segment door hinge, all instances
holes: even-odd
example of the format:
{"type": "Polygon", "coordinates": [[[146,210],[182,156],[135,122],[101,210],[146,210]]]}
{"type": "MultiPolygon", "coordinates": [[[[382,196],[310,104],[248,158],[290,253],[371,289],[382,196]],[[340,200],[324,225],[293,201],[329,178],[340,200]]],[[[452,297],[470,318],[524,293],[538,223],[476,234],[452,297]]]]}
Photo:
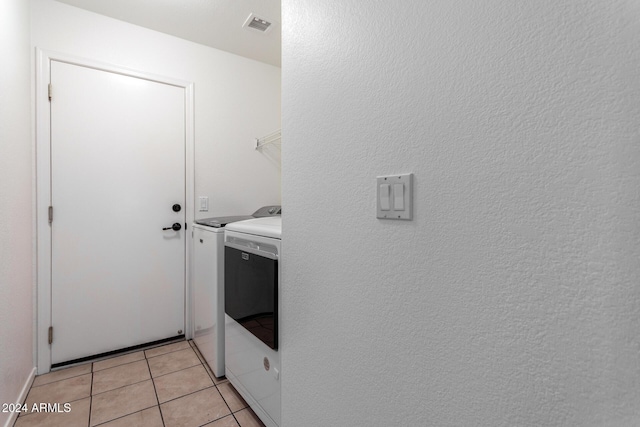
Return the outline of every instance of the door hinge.
{"type": "Polygon", "coordinates": [[[51,325],[48,330],[48,343],[51,344],[52,344],[53,338],[53,328],[51,325]]]}
{"type": "Polygon", "coordinates": [[[52,99],[52,86],[49,82],[48,87],[48,98],[50,102],[52,99]]]}
{"type": "Polygon", "coordinates": [[[53,220],[53,208],[54,207],[50,206],[48,208],[48,223],[51,224],[53,220]]]}

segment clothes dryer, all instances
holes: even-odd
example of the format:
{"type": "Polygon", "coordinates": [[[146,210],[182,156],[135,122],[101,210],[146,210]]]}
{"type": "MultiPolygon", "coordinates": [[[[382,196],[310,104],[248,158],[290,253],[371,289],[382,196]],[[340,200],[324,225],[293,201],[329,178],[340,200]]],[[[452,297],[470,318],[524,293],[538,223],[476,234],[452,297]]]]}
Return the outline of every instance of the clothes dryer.
{"type": "Polygon", "coordinates": [[[267,427],[276,427],[280,425],[281,416],[280,377],[280,354],[279,349],[282,344],[279,338],[279,291],[281,252],[281,216],[236,222],[225,228],[225,371],[228,379],[267,427]]]}

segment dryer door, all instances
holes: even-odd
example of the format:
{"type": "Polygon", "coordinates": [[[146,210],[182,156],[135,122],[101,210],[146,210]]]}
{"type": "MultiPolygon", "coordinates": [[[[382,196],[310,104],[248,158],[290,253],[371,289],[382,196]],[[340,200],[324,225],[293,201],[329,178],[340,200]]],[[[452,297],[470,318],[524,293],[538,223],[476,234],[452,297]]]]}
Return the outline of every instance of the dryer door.
{"type": "Polygon", "coordinates": [[[260,249],[253,247],[227,242],[225,248],[225,312],[237,322],[272,349],[278,349],[278,263],[275,246],[272,250],[261,245],[260,249]]]}

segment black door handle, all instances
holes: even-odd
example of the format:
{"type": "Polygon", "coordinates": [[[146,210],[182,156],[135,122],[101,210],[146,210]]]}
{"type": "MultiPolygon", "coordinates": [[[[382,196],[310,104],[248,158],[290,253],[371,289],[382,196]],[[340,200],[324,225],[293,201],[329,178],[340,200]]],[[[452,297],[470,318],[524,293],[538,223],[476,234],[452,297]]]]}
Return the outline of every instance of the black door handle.
{"type": "Polygon", "coordinates": [[[161,230],[168,230],[173,229],[174,231],[178,231],[182,228],[180,223],[175,223],[170,227],[166,227],[161,230]]]}

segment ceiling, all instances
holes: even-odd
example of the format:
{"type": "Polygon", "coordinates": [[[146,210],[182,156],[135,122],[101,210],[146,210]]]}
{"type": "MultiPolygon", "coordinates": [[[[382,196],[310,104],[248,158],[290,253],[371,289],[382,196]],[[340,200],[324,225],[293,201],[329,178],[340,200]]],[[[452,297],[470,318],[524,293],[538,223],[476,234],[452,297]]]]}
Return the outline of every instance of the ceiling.
{"type": "Polygon", "coordinates": [[[93,12],[198,43],[280,67],[281,63],[281,0],[107,0],[58,0],[58,1],[93,12]],[[242,27],[251,13],[272,22],[272,27],[267,33],[263,33],[242,27]]]}

